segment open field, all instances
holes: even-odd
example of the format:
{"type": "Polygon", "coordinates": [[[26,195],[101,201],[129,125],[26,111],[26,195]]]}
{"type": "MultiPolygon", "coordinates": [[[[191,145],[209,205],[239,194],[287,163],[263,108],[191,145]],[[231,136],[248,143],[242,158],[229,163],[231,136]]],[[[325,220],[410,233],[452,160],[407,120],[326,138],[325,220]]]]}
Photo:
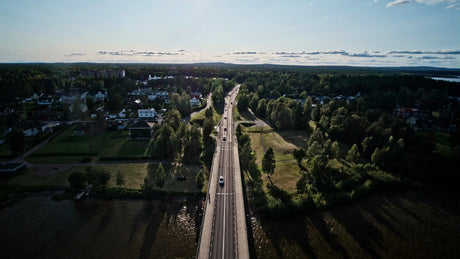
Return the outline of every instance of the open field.
{"type": "Polygon", "coordinates": [[[460,242],[457,237],[460,230],[460,222],[458,197],[430,197],[424,194],[409,191],[405,193],[385,193],[377,194],[353,204],[341,206],[322,212],[312,212],[287,219],[272,219],[256,216],[251,219],[253,234],[252,246],[255,258],[457,258],[460,253],[460,242]]]}
{"type": "MultiPolygon", "coordinates": [[[[116,187],[116,178],[119,171],[122,175],[125,182],[121,187],[135,189],[139,189],[144,181],[145,176],[150,172],[156,173],[155,172],[158,166],[157,164],[140,163],[142,164],[118,164],[96,165],[94,167],[102,167],[105,171],[110,173],[111,177],[108,183],[107,187],[116,187]]],[[[165,171],[167,176],[167,180],[162,190],[184,192],[196,192],[196,186],[195,177],[201,166],[195,165],[188,165],[172,171],[170,165],[164,165],[165,171]],[[186,177],[186,181],[179,181],[175,178],[179,175],[182,175],[186,177]]],[[[63,172],[47,175],[49,176],[39,176],[32,171],[2,182],[2,184],[11,185],[25,185],[23,186],[39,185],[60,186],[64,187],[69,186],[68,181],[69,176],[72,172],[77,170],[84,171],[85,166],[74,166],[63,172]]]]}
{"type": "Polygon", "coordinates": [[[72,126],[27,158],[29,162],[40,164],[47,163],[79,163],[83,160],[92,161],[97,161],[102,157],[116,158],[118,157],[122,158],[153,157],[155,154],[153,143],[153,139],[145,140],[134,140],[132,141],[127,139],[128,131],[110,131],[103,134],[86,136],[73,136],[71,135],[75,126],[72,126]]]}
{"type": "MultiPolygon", "coordinates": [[[[306,147],[307,137],[306,131],[294,130],[278,132],[273,131],[270,127],[251,127],[243,129],[250,137],[253,150],[255,150],[257,158],[257,163],[260,165],[266,150],[270,147],[274,149],[276,164],[275,172],[271,177],[273,184],[286,191],[292,193],[296,191],[296,183],[300,177],[299,168],[292,154],[294,149],[301,147],[306,147]]],[[[269,183],[267,176],[263,175],[264,183],[269,183]]]]}

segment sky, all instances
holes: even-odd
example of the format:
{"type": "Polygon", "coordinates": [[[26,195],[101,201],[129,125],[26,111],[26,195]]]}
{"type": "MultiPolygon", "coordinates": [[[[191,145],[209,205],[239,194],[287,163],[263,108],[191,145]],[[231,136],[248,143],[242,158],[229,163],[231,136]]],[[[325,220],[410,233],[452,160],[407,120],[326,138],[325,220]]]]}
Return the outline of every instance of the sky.
{"type": "Polygon", "coordinates": [[[460,0],[149,0],[120,1],[116,0],[44,0],[40,1],[20,0],[0,0],[0,62],[113,62],[174,63],[221,62],[243,64],[343,65],[362,66],[428,66],[460,68],[460,0]]]}

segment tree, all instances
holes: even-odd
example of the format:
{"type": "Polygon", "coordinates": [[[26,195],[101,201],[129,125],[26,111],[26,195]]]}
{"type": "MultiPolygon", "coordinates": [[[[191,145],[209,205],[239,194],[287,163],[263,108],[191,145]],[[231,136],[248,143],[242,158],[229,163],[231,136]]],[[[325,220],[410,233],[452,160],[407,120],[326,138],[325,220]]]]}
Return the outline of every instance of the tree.
{"type": "Polygon", "coordinates": [[[73,189],[81,189],[85,187],[86,181],[84,174],[82,171],[75,171],[71,173],[68,179],[70,186],[73,189]]]}
{"type": "Polygon", "coordinates": [[[95,187],[105,187],[108,182],[110,179],[110,174],[107,172],[101,167],[96,167],[86,166],[85,169],[85,177],[88,183],[88,184],[92,184],[95,187]]]}
{"type": "Polygon", "coordinates": [[[274,152],[272,148],[270,146],[264,155],[262,162],[262,169],[264,173],[266,173],[269,179],[273,186],[273,183],[270,177],[274,172],[276,166],[276,162],[274,158],[274,152]]]}
{"type": "Polygon", "coordinates": [[[353,144],[353,145],[347,153],[346,158],[347,161],[355,163],[359,162],[360,158],[360,155],[359,150],[356,144],[353,144]]]}
{"type": "Polygon", "coordinates": [[[202,168],[198,173],[195,180],[196,180],[196,188],[201,191],[204,185],[204,174],[202,168]]]}
{"type": "Polygon", "coordinates": [[[317,106],[313,108],[311,112],[311,118],[312,120],[317,122],[318,120],[319,122],[320,116],[320,110],[318,106],[317,106]]]}
{"type": "Polygon", "coordinates": [[[211,105],[209,108],[205,110],[205,117],[208,118],[212,118],[213,116],[213,109],[211,105]]]}
{"type": "Polygon", "coordinates": [[[92,97],[88,96],[86,98],[86,105],[88,109],[89,112],[90,110],[90,112],[94,110],[94,99],[92,97]]]}
{"type": "Polygon", "coordinates": [[[312,109],[312,98],[309,96],[306,100],[304,107],[303,113],[304,119],[304,124],[308,126],[311,119],[312,109]]]}
{"type": "Polygon", "coordinates": [[[11,151],[15,156],[20,154],[24,151],[25,143],[25,139],[23,130],[19,128],[14,128],[8,135],[8,136],[7,140],[11,151]]]}
{"type": "Polygon", "coordinates": [[[162,165],[162,163],[161,162],[157,168],[156,172],[155,183],[160,189],[163,188],[164,184],[166,180],[166,176],[165,171],[162,165]]]}
{"type": "Polygon", "coordinates": [[[301,164],[302,159],[306,157],[306,151],[305,149],[299,148],[300,149],[296,149],[293,151],[293,155],[297,162],[299,167],[302,169],[303,167],[301,164]]]}
{"type": "Polygon", "coordinates": [[[250,142],[246,142],[241,150],[240,156],[241,168],[244,170],[248,170],[250,161],[252,156],[252,151],[251,147],[250,142]]]}
{"type": "Polygon", "coordinates": [[[122,97],[119,93],[111,91],[108,95],[107,109],[111,111],[120,111],[122,108],[123,107],[122,102],[123,98],[122,97]]]}
{"type": "Polygon", "coordinates": [[[214,128],[214,122],[212,118],[205,118],[205,119],[203,123],[203,130],[202,128],[203,134],[203,138],[209,138],[209,136],[212,132],[214,128]]]}
{"type": "Polygon", "coordinates": [[[123,174],[122,175],[120,171],[119,171],[116,177],[116,184],[119,186],[123,185],[125,182],[123,174]]]}

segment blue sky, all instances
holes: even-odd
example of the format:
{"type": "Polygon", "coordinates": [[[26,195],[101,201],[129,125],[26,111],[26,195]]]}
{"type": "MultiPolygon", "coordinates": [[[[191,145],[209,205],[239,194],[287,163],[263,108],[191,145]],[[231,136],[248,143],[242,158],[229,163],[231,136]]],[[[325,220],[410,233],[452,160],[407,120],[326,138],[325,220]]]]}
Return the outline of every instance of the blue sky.
{"type": "Polygon", "coordinates": [[[329,65],[409,66],[424,65],[460,68],[460,0],[251,0],[217,0],[105,1],[70,1],[62,0],[50,1],[1,0],[0,5],[0,62],[137,62],[170,63],[211,62],[329,65]]]}

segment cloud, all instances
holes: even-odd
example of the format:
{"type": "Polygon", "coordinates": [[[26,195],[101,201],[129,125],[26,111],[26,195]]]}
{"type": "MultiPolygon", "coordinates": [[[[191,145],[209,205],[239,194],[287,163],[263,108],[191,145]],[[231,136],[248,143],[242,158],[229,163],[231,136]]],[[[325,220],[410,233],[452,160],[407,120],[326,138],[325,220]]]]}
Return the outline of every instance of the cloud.
{"type": "Polygon", "coordinates": [[[177,52],[162,52],[144,51],[126,50],[123,50],[119,51],[98,51],[97,54],[100,55],[120,56],[165,56],[180,55],[184,55],[185,50],[180,50],[177,52]]]}
{"type": "Polygon", "coordinates": [[[451,57],[445,57],[429,56],[420,56],[422,57],[417,57],[417,59],[422,60],[452,60],[456,58],[451,57]]]}
{"type": "Polygon", "coordinates": [[[63,56],[69,57],[76,56],[84,56],[87,54],[81,53],[70,53],[63,56]]]}
{"type": "Polygon", "coordinates": [[[233,54],[238,55],[251,55],[260,54],[260,53],[253,51],[245,51],[241,52],[233,52],[233,54]]]}
{"type": "Polygon", "coordinates": [[[353,57],[357,57],[374,58],[382,58],[387,57],[387,55],[379,54],[370,54],[366,51],[365,51],[361,53],[353,53],[341,54],[343,55],[353,57]]]}
{"type": "Polygon", "coordinates": [[[460,50],[445,50],[431,51],[415,50],[411,51],[407,51],[403,50],[405,51],[389,51],[388,54],[408,54],[415,55],[419,54],[426,55],[434,54],[441,55],[460,55],[460,50]]]}
{"type": "Polygon", "coordinates": [[[412,2],[429,5],[442,4],[440,3],[450,4],[445,8],[450,9],[458,9],[460,0],[394,0],[387,4],[386,7],[392,7],[405,4],[412,2]]]}
{"type": "Polygon", "coordinates": [[[410,3],[408,2],[412,2],[409,0],[397,0],[393,1],[387,4],[386,7],[391,7],[400,5],[410,3]]]}

